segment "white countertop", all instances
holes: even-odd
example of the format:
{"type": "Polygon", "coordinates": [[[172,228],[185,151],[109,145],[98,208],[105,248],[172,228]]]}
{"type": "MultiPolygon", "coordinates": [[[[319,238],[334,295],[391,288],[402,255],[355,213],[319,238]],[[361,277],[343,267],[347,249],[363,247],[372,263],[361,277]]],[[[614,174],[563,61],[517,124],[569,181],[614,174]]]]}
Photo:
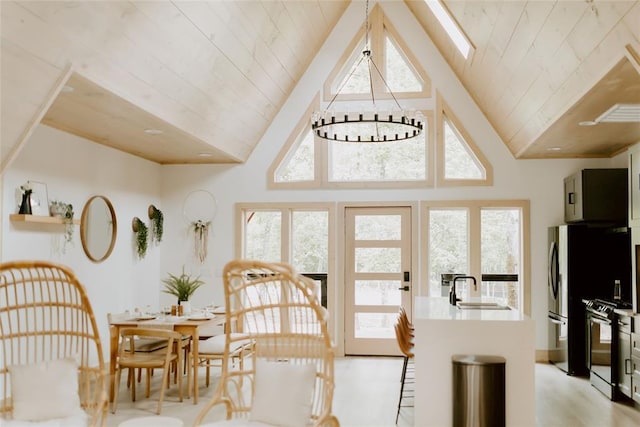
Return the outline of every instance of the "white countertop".
{"type": "Polygon", "coordinates": [[[630,317],[635,315],[635,312],[634,314],[633,309],[627,309],[615,308],[614,310],[614,314],[615,313],[622,316],[626,316],[630,317]]]}
{"type": "MultiPolygon", "coordinates": [[[[456,306],[449,305],[448,297],[416,297],[415,302],[413,316],[413,320],[461,320],[476,321],[480,320],[485,321],[517,321],[528,320],[529,317],[514,309],[507,310],[503,309],[461,309],[456,306]]],[[[472,299],[467,302],[494,302],[489,300],[472,299]]]]}

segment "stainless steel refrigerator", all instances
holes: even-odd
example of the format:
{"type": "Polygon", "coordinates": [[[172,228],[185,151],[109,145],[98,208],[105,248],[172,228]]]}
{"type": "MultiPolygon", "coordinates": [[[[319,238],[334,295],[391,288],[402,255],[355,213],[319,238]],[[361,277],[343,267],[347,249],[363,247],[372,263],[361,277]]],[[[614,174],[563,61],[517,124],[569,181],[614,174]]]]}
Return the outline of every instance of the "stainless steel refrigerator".
{"type": "Polygon", "coordinates": [[[595,225],[571,224],[548,228],[548,289],[549,361],[570,375],[588,376],[587,355],[588,349],[585,307],[583,300],[596,299],[612,300],[615,280],[620,280],[623,299],[631,301],[630,231],[626,228],[611,228],[595,225]]]}

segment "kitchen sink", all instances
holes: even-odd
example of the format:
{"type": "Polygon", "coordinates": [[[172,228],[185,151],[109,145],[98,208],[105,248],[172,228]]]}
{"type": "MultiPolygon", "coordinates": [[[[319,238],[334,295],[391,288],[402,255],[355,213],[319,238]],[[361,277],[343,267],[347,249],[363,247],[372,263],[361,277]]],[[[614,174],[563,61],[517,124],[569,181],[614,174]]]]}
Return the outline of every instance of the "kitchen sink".
{"type": "Polygon", "coordinates": [[[503,305],[493,302],[466,302],[462,301],[457,303],[458,309],[468,310],[468,309],[491,310],[509,310],[511,309],[508,305],[503,305]]]}

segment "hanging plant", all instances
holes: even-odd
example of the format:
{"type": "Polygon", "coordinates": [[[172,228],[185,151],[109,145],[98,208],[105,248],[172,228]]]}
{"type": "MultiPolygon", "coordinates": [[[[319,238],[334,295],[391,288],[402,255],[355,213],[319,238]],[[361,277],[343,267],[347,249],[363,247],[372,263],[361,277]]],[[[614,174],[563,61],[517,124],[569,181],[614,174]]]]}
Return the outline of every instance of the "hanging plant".
{"type": "Polygon", "coordinates": [[[206,258],[207,254],[208,242],[208,236],[209,228],[211,221],[198,220],[191,223],[195,234],[194,238],[195,242],[195,252],[196,256],[202,264],[206,258]]]}
{"type": "Polygon", "coordinates": [[[63,220],[65,224],[65,249],[67,244],[72,243],[75,228],[73,222],[74,215],[73,208],[72,204],[64,204],[64,215],[63,220]]]}
{"type": "Polygon", "coordinates": [[[151,239],[156,243],[160,243],[162,239],[163,233],[163,212],[153,205],[150,205],[148,210],[152,228],[152,232],[151,239]]]}
{"type": "Polygon", "coordinates": [[[74,213],[72,204],[57,200],[52,200],[49,205],[49,209],[51,216],[62,219],[65,229],[64,238],[65,238],[62,252],[66,253],[67,244],[72,244],[75,227],[73,221],[74,213]]]}
{"type": "Polygon", "coordinates": [[[136,237],[136,246],[138,255],[141,260],[146,255],[148,244],[148,228],[146,224],[137,217],[134,217],[132,224],[132,227],[136,237]]]}

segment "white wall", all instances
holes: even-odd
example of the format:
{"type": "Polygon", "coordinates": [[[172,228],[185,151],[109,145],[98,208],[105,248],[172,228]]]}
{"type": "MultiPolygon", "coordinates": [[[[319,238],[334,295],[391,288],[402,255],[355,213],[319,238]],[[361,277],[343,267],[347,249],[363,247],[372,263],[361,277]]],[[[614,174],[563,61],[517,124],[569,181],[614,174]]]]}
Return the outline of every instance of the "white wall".
{"type": "Polygon", "coordinates": [[[41,259],[63,264],[72,268],[86,288],[94,309],[104,346],[108,352],[108,331],[105,314],[150,304],[156,307],[159,303],[158,284],[160,280],[160,249],[150,245],[147,256],[142,260],[137,259],[131,226],[132,217],[137,216],[148,222],[147,207],[152,203],[161,208],[160,189],[161,166],[44,126],[39,126],[5,175],[3,181],[2,261],[41,259]],[[17,213],[19,206],[15,190],[28,180],[47,183],[49,199],[58,199],[73,204],[76,219],[80,219],[84,203],[93,195],[99,194],[107,197],[113,204],[116,213],[118,232],[113,254],[103,263],[95,264],[84,255],[80,239],[79,226],[76,226],[72,243],[63,254],[64,226],[9,222],[9,213],[17,213]]]}

